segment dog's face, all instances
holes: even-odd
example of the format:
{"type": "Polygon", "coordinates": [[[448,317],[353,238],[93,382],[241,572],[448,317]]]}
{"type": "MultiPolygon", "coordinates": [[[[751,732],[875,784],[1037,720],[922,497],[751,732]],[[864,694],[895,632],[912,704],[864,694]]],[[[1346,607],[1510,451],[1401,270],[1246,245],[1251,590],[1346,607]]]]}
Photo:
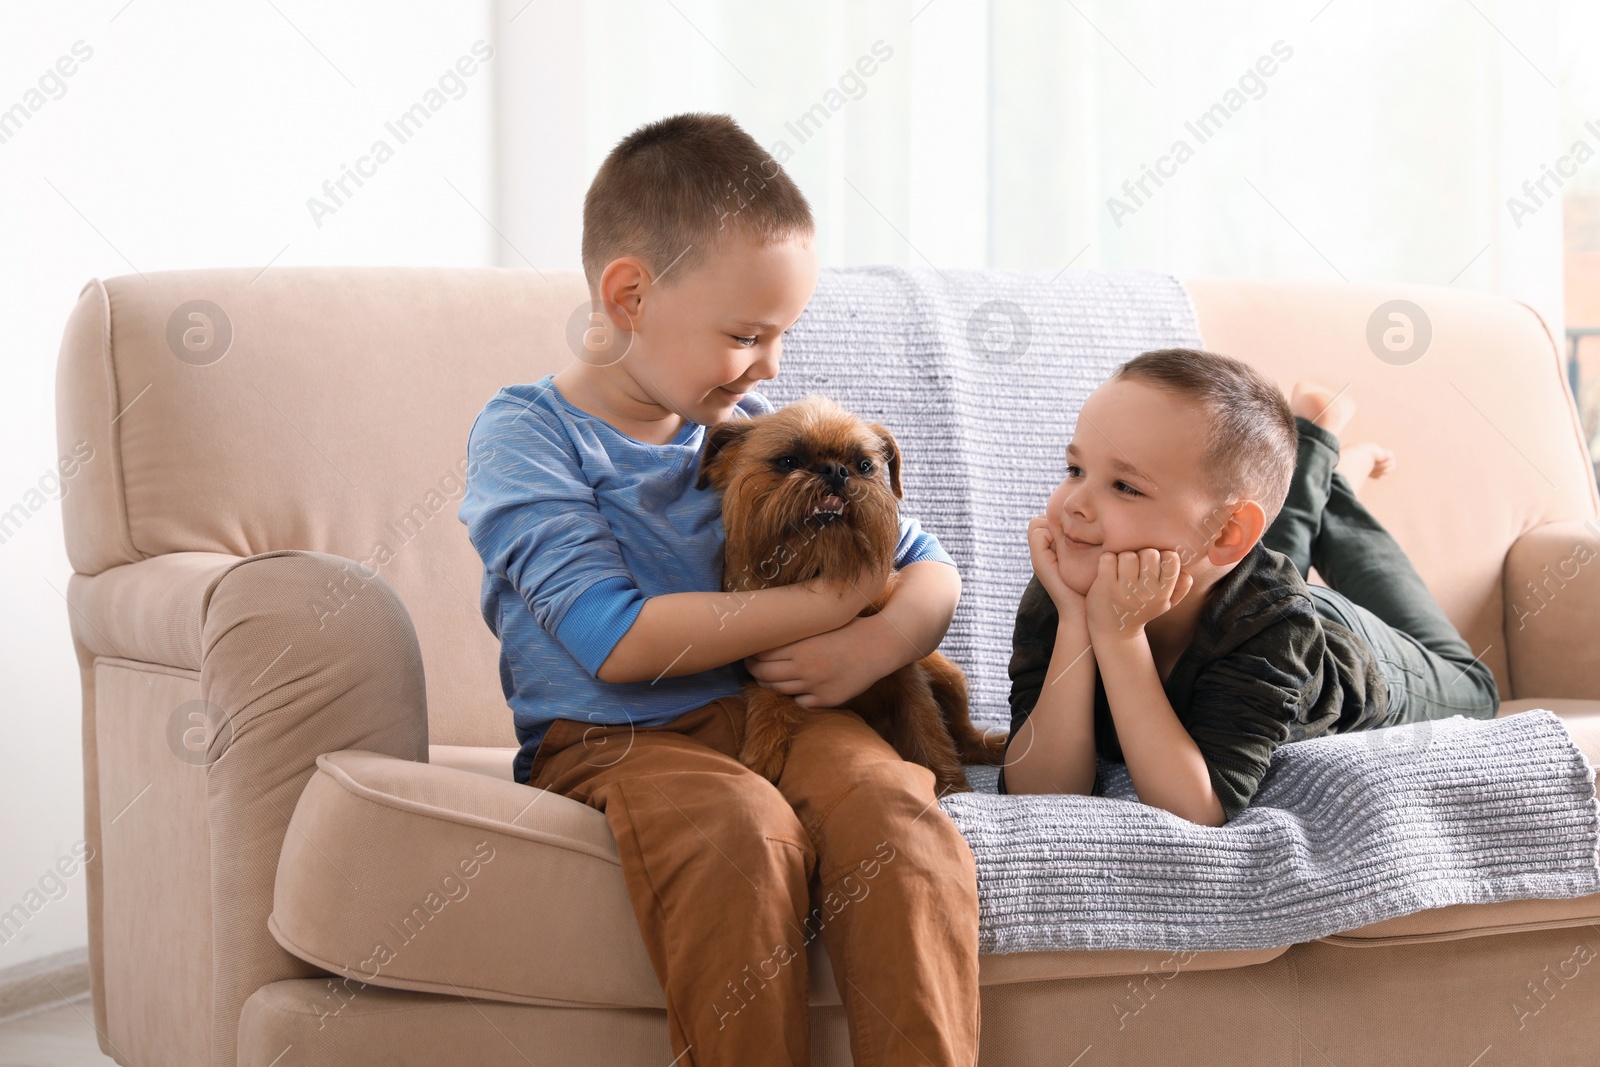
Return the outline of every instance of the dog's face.
{"type": "Polygon", "coordinates": [[[696,486],[721,489],[725,542],[724,589],[739,590],[791,584],[821,576],[855,572],[864,561],[892,557],[899,539],[898,501],[901,497],[899,448],[887,428],[859,419],[824,397],[810,397],[763,416],[719,423],[707,429],[696,486]]]}

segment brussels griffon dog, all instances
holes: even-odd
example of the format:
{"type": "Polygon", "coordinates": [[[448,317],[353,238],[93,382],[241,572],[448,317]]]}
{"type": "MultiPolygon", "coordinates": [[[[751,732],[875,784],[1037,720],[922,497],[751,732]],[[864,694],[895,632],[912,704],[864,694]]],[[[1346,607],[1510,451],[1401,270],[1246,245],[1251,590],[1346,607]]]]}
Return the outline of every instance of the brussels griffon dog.
{"type": "MultiPolygon", "coordinates": [[[[862,421],[826,398],[810,397],[776,411],[750,419],[722,422],[707,429],[696,486],[720,489],[725,536],[723,590],[745,591],[860,573],[867,561],[892,559],[899,539],[898,500],[902,498],[899,448],[886,427],[862,421]]],[[[847,704],[893,746],[903,759],[931,768],[940,793],[972,791],[960,764],[1001,764],[1005,738],[982,735],[970,722],[966,678],[953,662],[937,651],[877,681],[847,704]]],[[[787,696],[750,681],[744,688],[748,727],[740,752],[741,762],[776,783],[789,751],[794,726],[808,710],[787,696]]],[[[881,596],[860,614],[873,615],[887,602],[900,575],[893,571],[881,596]]]]}

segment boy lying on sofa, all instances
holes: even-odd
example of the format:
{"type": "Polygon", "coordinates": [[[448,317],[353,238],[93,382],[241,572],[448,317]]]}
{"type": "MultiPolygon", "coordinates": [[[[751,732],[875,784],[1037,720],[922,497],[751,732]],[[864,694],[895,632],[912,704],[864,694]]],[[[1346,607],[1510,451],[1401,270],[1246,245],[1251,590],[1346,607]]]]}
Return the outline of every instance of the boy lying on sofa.
{"type": "Polygon", "coordinates": [[[1310,381],[1297,384],[1288,402],[1268,379],[1243,361],[1203,350],[1169,349],[1145,353],[1125,363],[1085,401],[1068,451],[1066,476],[1027,529],[1034,574],[1019,604],[1010,664],[1012,725],[997,790],[1002,793],[1098,793],[1096,754],[1124,762],[1141,800],[1197,823],[1218,827],[1249,804],[1279,744],[1310,737],[1454,716],[1495,718],[1499,700],[1495,679],[1448,620],[1396,542],[1354,496],[1362,481],[1385,474],[1394,457],[1373,443],[1342,450],[1339,434],[1353,414],[1354,402],[1310,381]],[[1304,577],[1314,565],[1327,587],[1308,585],[1304,577]]]}

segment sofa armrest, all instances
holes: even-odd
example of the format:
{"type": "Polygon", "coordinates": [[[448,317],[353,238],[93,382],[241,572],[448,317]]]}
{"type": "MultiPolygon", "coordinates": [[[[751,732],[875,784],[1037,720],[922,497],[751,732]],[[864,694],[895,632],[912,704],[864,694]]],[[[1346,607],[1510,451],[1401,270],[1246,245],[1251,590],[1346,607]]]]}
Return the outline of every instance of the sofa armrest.
{"type": "Polygon", "coordinates": [[[182,1000],[209,1006],[209,1063],[234,1064],[238,1021],[244,1001],[265,983],[317,973],[278,945],[267,929],[279,856],[298,798],[323,753],[355,748],[425,763],[428,751],[427,709],[420,649],[409,614],[389,583],[344,557],[289,549],[244,558],[208,553],[174,553],[72,578],[68,594],[74,636],[85,671],[86,837],[103,858],[89,884],[96,993],[103,992],[102,964],[113,966],[118,1014],[162,1019],[182,1000]],[[154,925],[147,935],[210,957],[207,995],[180,996],[159,980],[138,981],[125,950],[115,960],[102,960],[101,910],[108,899],[125,909],[130,892],[145,891],[158,871],[166,878],[208,878],[209,921],[196,929],[196,915],[153,898],[140,921],[154,925]],[[93,679],[132,673],[195,690],[211,718],[204,731],[178,728],[177,737],[201,736],[210,745],[173,747],[171,723],[192,706],[170,695],[145,698],[149,686],[109,684],[96,697],[93,679]],[[99,802],[100,782],[130,774],[153,787],[123,816],[125,788],[99,802]],[[167,737],[138,751],[118,721],[136,718],[167,737]],[[101,830],[116,819],[111,850],[101,851],[101,830]],[[107,737],[117,740],[116,765],[99,743],[107,737]]]}
{"type": "Polygon", "coordinates": [[[1600,698],[1600,605],[1600,520],[1550,522],[1529,530],[1512,544],[1505,561],[1503,575],[1508,666],[1512,688],[1511,698],[1600,698]]]}
{"type": "Polygon", "coordinates": [[[96,575],[73,574],[69,579],[68,598],[74,633],[89,654],[195,671],[201,670],[201,629],[208,590],[246,557],[214,552],[176,552],[113,567],[96,575]]]}

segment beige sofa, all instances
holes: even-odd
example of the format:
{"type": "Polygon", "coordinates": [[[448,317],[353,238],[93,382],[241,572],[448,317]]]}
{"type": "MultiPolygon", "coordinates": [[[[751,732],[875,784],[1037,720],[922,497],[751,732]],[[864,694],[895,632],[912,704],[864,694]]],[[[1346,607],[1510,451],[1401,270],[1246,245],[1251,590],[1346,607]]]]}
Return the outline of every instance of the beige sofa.
{"type": "MultiPolygon", "coordinates": [[[[456,517],[469,424],[500,385],[533,380],[565,362],[568,316],[585,301],[579,275],[484,269],[282,268],[158,273],[90,281],[67,322],[59,363],[59,450],[76,457],[63,499],[72,629],[82,672],[89,927],[95,1019],[106,1054],[139,1067],[328,1064],[668,1064],[663,998],[636,927],[604,816],[581,804],[510,780],[514,736],[497,677],[497,644],[478,612],[479,561],[456,517]]],[[[1352,431],[1396,448],[1397,473],[1363,491],[1500,683],[1506,713],[1547,706],[1565,717],[1592,760],[1600,761],[1600,570],[1596,491],[1556,349],[1543,323],[1526,305],[1451,289],[1188,279],[1206,345],[1256,361],[1284,385],[1304,375],[1349,388],[1360,404],[1352,431]],[[1403,367],[1376,358],[1365,340],[1372,310],[1398,296],[1425,307],[1434,333],[1425,357],[1403,367]]],[[[1432,909],[1292,946],[1243,952],[1047,952],[982,957],[982,1065],[1594,1064],[1599,1061],[1598,896],[1432,909]]],[[[815,1063],[849,1064],[846,1025],[820,940],[810,956],[815,1063]]]]}

